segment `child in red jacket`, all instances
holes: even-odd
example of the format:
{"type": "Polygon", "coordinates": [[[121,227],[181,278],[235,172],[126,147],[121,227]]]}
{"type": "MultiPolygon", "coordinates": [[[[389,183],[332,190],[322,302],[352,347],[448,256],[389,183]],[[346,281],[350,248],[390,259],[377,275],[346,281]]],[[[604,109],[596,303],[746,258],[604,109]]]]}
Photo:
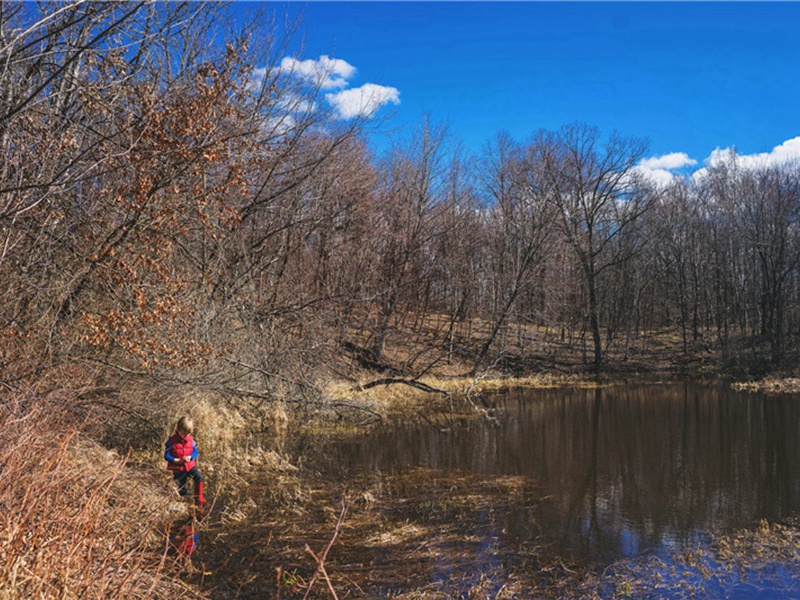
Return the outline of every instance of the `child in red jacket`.
{"type": "Polygon", "coordinates": [[[187,485],[189,476],[194,480],[195,501],[202,516],[205,500],[203,493],[203,477],[196,465],[198,451],[192,435],[194,431],[194,422],[189,416],[183,416],[178,421],[175,433],[166,442],[165,460],[167,461],[167,467],[172,473],[178,487],[179,494],[184,497],[188,494],[187,485]]]}

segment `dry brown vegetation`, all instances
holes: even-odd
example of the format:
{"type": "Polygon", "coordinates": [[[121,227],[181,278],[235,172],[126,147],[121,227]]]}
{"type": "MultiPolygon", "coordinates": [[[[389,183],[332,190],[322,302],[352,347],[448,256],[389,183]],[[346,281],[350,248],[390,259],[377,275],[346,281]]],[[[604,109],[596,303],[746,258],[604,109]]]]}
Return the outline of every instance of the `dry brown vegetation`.
{"type": "Polygon", "coordinates": [[[800,379],[793,377],[781,377],[773,376],[761,380],[750,382],[738,382],[732,385],[734,388],[740,390],[764,392],[770,394],[795,393],[800,392],[800,379]]]}
{"type": "Polygon", "coordinates": [[[14,404],[5,404],[0,411],[0,538],[0,595],[4,598],[141,598],[196,597],[196,592],[175,578],[174,558],[168,554],[167,526],[176,501],[167,494],[162,482],[149,471],[133,471],[124,458],[89,441],[71,415],[29,406],[35,398],[18,398],[14,404]]]}

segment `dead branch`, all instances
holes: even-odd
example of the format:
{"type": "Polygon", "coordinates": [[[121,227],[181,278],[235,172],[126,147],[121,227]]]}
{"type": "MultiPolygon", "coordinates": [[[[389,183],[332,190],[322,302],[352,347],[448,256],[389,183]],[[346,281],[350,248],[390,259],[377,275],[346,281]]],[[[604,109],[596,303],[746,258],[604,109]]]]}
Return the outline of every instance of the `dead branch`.
{"type": "Polygon", "coordinates": [[[305,550],[317,561],[317,568],[309,584],[303,599],[307,599],[316,581],[321,573],[325,579],[334,598],[338,600],[338,598],[327,573],[324,567],[325,561],[331,548],[339,534],[349,507],[347,500],[343,497],[342,502],[342,509],[336,524],[333,536],[327,544],[320,557],[317,557],[306,543],[305,550]]]}
{"type": "Polygon", "coordinates": [[[447,391],[437,388],[435,388],[418,380],[392,377],[379,379],[363,385],[358,386],[352,391],[364,391],[368,389],[382,385],[401,384],[407,385],[430,393],[437,393],[447,395],[447,391]]]}

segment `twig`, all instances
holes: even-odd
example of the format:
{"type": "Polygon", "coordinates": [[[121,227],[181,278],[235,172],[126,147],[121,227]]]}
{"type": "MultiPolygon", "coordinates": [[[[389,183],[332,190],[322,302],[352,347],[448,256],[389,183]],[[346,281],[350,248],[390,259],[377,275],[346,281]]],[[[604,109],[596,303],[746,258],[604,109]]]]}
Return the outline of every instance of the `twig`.
{"type": "MultiPolygon", "coordinates": [[[[335,600],[338,600],[338,597],[333,587],[329,577],[325,569],[322,561],[318,558],[306,543],[305,549],[314,559],[318,564],[318,571],[322,573],[335,600]]],[[[310,590],[310,585],[309,589],[306,594],[307,595],[310,590]]],[[[314,581],[312,578],[312,585],[314,581]]]]}
{"type": "Polygon", "coordinates": [[[320,557],[316,556],[307,544],[305,548],[311,555],[317,563],[317,568],[314,575],[310,581],[303,600],[307,599],[320,573],[322,573],[335,600],[339,600],[335,592],[324,566],[325,561],[331,548],[339,534],[346,515],[348,510],[348,504],[345,498],[342,498],[342,509],[336,524],[333,536],[328,543],[320,557]]]}
{"type": "Polygon", "coordinates": [[[484,408],[479,407],[472,399],[473,391],[479,382],[487,377],[490,370],[494,368],[502,359],[504,355],[500,354],[493,362],[490,366],[481,373],[475,373],[470,385],[466,386],[463,392],[463,396],[476,412],[480,413],[485,418],[491,421],[497,421],[484,406],[484,408]]]}

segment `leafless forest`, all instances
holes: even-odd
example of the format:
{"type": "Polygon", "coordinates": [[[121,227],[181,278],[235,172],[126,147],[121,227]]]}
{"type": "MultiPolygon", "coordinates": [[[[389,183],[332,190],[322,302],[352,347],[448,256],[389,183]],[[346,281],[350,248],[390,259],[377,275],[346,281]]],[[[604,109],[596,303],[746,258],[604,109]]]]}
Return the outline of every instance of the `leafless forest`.
{"type": "Polygon", "coordinates": [[[352,377],[352,366],[413,378],[456,359],[474,373],[491,366],[531,372],[547,368],[602,369],[623,364],[647,332],[668,331],[679,337],[678,352],[715,351],[718,363],[744,358],[761,370],[786,366],[787,350],[798,333],[798,284],[800,175],[795,165],[757,169],[740,167],[735,159],[667,187],[648,185],[635,168],[648,151],[645,141],[577,123],[552,131],[535,131],[523,142],[499,133],[477,157],[467,156],[444,127],[425,122],[377,156],[366,141],[371,119],[335,120],[314,100],[318,91],[274,67],[284,51],[283,41],[246,31],[221,39],[213,4],[93,3],[46,5],[2,4],[0,268],[2,279],[0,373],[7,393],[35,385],[96,397],[134,379],[203,386],[230,395],[270,401],[277,393],[306,398],[323,379],[352,377]],[[562,360],[552,347],[575,349],[562,360]]]}
{"type": "Polygon", "coordinates": [[[703,355],[703,367],[744,373],[789,372],[798,364],[792,349],[800,333],[800,171],[797,165],[754,168],[731,159],[665,187],[646,180],[636,167],[648,154],[646,141],[575,122],[516,141],[500,131],[477,156],[468,155],[445,126],[425,121],[414,132],[396,133],[388,151],[375,152],[368,141],[371,130],[391,124],[364,117],[339,121],[318,102],[320,90],[276,67],[289,46],[267,21],[242,32],[224,32],[225,6],[202,3],[99,2],[35,3],[2,2],[0,10],[0,369],[4,465],[20,459],[17,430],[29,416],[66,407],[70,419],[114,414],[141,428],[162,398],[181,388],[201,389],[251,408],[282,403],[316,403],[326,381],[414,380],[428,374],[622,371],[659,337],[671,340],[665,365],[703,355]]]}

